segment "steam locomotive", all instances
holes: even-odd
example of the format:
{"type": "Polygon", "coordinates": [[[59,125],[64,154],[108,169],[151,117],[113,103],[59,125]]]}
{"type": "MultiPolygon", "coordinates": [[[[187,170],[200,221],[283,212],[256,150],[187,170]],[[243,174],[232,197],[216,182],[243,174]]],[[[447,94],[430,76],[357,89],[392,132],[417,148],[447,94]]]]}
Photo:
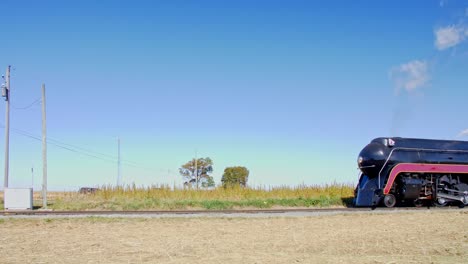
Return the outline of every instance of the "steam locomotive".
{"type": "Polygon", "coordinates": [[[393,207],[397,204],[405,204],[412,203],[416,206],[429,205],[443,206],[451,204],[462,207],[468,204],[468,141],[435,140],[392,137],[393,138],[377,138],[371,141],[360,153],[358,159],[358,164],[360,171],[359,181],[355,190],[354,205],[363,207],[368,206],[374,207],[382,204],[387,207],[393,207]]]}

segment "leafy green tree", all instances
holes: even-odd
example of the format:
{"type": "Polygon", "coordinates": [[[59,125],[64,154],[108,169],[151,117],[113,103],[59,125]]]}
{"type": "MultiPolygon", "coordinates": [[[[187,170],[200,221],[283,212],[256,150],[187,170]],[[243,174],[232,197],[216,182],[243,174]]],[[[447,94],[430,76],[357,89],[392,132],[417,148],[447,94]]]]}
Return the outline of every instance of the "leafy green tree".
{"type": "Polygon", "coordinates": [[[202,183],[202,187],[205,188],[215,187],[215,182],[212,176],[208,176],[205,182],[204,180],[202,183]]]}
{"type": "Polygon", "coordinates": [[[237,186],[246,187],[248,179],[249,174],[249,170],[245,167],[239,166],[235,166],[237,167],[229,167],[225,168],[223,175],[221,180],[223,187],[230,187],[237,186]]]}
{"type": "Polygon", "coordinates": [[[195,185],[197,189],[206,182],[213,181],[212,177],[210,175],[213,171],[213,164],[212,160],[208,157],[204,158],[193,159],[182,165],[179,169],[179,173],[184,177],[185,181],[184,185],[191,185],[189,186],[195,185]]]}

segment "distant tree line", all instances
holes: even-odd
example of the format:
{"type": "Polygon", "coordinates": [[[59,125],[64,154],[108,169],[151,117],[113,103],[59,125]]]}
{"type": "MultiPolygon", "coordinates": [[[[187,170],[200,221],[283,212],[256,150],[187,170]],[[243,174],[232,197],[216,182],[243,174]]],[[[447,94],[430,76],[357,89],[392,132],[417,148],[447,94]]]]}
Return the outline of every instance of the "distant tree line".
{"type": "MultiPolygon", "coordinates": [[[[184,179],[184,186],[188,187],[203,188],[207,188],[214,187],[215,183],[213,178],[211,175],[213,171],[213,161],[208,157],[202,158],[193,159],[182,165],[179,169],[179,173],[184,179]]],[[[246,167],[240,166],[226,167],[222,176],[221,182],[221,186],[225,188],[236,187],[236,186],[245,187],[247,186],[249,171],[246,167]]]]}

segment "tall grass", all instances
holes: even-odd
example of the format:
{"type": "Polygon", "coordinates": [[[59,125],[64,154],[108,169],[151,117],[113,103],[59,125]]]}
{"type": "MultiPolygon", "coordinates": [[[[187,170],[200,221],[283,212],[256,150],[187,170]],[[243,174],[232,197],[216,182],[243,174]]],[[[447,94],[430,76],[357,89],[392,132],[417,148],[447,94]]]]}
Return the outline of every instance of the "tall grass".
{"type": "Polygon", "coordinates": [[[103,186],[94,194],[81,194],[74,192],[64,193],[53,200],[50,207],[57,210],[163,210],[186,209],[225,209],[248,208],[295,207],[319,207],[344,206],[352,198],[354,185],[334,183],[329,185],[316,185],[310,186],[302,185],[294,187],[283,186],[275,187],[268,187],[262,186],[250,188],[224,188],[220,187],[209,190],[199,190],[191,188],[182,189],[172,188],[165,186],[138,187],[133,185],[123,187],[103,186]]]}

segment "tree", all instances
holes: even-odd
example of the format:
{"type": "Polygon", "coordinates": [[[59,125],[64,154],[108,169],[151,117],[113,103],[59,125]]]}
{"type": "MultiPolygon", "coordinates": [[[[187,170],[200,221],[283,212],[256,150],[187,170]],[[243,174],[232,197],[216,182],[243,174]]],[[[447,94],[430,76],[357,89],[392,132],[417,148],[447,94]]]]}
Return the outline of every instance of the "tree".
{"type": "Polygon", "coordinates": [[[204,180],[202,183],[202,187],[205,188],[215,187],[215,182],[212,176],[208,176],[205,182],[204,180]]]}
{"type": "Polygon", "coordinates": [[[204,158],[193,159],[184,164],[180,169],[179,167],[179,172],[185,179],[184,185],[190,185],[194,184],[197,189],[206,182],[212,181],[214,181],[210,175],[213,171],[213,164],[212,160],[208,157],[204,158]]]}
{"type": "Polygon", "coordinates": [[[229,167],[225,168],[223,175],[221,180],[223,187],[230,187],[237,186],[246,187],[248,179],[249,174],[249,170],[245,167],[239,166],[235,166],[237,167],[229,167]]]}

